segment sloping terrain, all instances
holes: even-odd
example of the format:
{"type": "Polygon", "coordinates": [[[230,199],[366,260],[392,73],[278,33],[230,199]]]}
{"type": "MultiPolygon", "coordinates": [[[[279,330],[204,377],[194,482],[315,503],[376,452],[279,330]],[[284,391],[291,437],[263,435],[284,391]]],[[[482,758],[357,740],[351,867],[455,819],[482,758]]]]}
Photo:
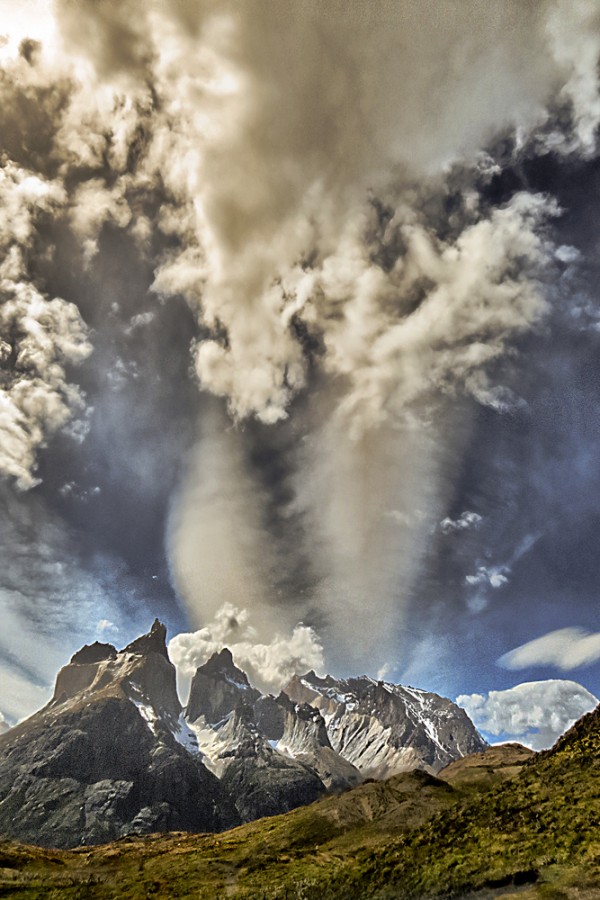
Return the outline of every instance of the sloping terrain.
{"type": "Polygon", "coordinates": [[[0,845],[0,895],[27,898],[93,898],[191,897],[201,900],[224,900],[229,897],[259,900],[342,900],[444,897],[488,899],[498,896],[523,900],[594,900],[600,899],[600,712],[582,718],[554,749],[531,757],[522,747],[494,747],[467,760],[453,786],[422,771],[398,775],[384,782],[367,782],[352,790],[280,816],[260,820],[219,835],[174,834],[125,839],[107,846],[54,853],[15,845],[0,845]]]}
{"type": "Polygon", "coordinates": [[[164,897],[191,897],[207,900],[236,896],[258,900],[264,896],[303,896],[295,890],[303,882],[305,869],[322,871],[367,845],[377,847],[387,836],[417,825],[434,812],[455,803],[455,791],[443,782],[423,772],[400,774],[384,782],[369,782],[338,796],[329,796],[308,807],[302,807],[284,815],[263,819],[217,835],[192,835],[180,833],[125,839],[105,846],[69,851],[51,851],[0,843],[0,896],[55,897],[141,898],[153,895],[164,897]]]}
{"type": "Polygon", "coordinates": [[[513,780],[499,784],[448,812],[431,818],[425,825],[370,855],[364,854],[341,867],[334,877],[314,888],[314,897],[331,898],[338,897],[419,898],[439,895],[462,896],[473,890],[540,882],[539,896],[565,897],[571,878],[577,891],[573,896],[600,896],[600,712],[599,708],[583,717],[557,743],[553,749],[536,755],[513,780]],[[562,889],[545,887],[553,878],[562,881],[562,889]]]}

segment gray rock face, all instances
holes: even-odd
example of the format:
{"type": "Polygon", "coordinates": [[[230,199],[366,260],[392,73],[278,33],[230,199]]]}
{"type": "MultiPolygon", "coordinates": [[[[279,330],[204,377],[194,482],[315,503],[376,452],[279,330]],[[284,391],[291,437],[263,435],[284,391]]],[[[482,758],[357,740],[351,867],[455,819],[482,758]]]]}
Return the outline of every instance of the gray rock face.
{"type": "Polygon", "coordinates": [[[271,695],[261,695],[254,704],[254,718],[257,725],[264,735],[270,740],[277,742],[282,738],[285,729],[286,713],[286,702],[290,701],[285,694],[281,693],[277,698],[271,695]]]}
{"type": "Polygon", "coordinates": [[[330,677],[320,678],[311,672],[301,677],[295,675],[284,691],[297,703],[307,703],[319,710],[325,721],[332,748],[349,761],[365,776],[380,778],[417,768],[434,774],[455,759],[485,749],[486,744],[465,712],[449,700],[438,695],[413,688],[376,681],[366,676],[339,681],[330,677]]]}
{"type": "Polygon", "coordinates": [[[216,653],[202,666],[198,668],[192,682],[185,718],[193,722],[202,716],[210,724],[220,722],[240,704],[252,704],[260,698],[260,692],[251,686],[245,673],[235,666],[231,652],[226,647],[220,653],[216,653]]]}
{"type": "Polygon", "coordinates": [[[226,748],[220,755],[222,766],[222,784],[235,799],[236,807],[243,820],[248,821],[265,816],[281,813],[312,802],[320,797],[325,791],[325,786],[313,768],[301,762],[286,757],[274,749],[253,722],[253,711],[251,707],[241,705],[230,717],[220,734],[226,748]]]}
{"type": "Polygon", "coordinates": [[[0,737],[0,832],[3,836],[46,846],[65,847],[107,841],[127,834],[169,829],[218,831],[240,821],[221,783],[185,745],[187,736],[175,687],[175,670],[157,642],[157,629],[117,654],[85,648],[59,674],[54,699],[38,713],[0,737]]]}
{"type": "Polygon", "coordinates": [[[295,704],[283,693],[278,701],[285,711],[284,731],[277,745],[278,751],[312,767],[317,773],[327,789],[339,791],[358,784],[364,779],[356,767],[333,749],[328,736],[325,721],[317,709],[309,704],[295,704]]]}

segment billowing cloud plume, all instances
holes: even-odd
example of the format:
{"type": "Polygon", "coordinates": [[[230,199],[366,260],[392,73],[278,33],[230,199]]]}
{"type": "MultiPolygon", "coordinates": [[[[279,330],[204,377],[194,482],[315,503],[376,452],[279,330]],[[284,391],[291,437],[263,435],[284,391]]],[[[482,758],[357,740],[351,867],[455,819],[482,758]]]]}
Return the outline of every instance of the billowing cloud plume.
{"type": "MultiPolygon", "coordinates": [[[[232,412],[272,422],[285,416],[292,395],[307,382],[306,361],[294,322],[321,333],[326,346],[325,369],[366,382],[348,404],[368,401],[369,416],[380,416],[382,399],[400,382],[401,400],[454,374],[485,402],[501,402],[478,371],[503,350],[504,340],[541,312],[525,273],[515,285],[507,277],[515,253],[514,234],[521,232],[524,262],[544,251],[527,232],[538,224],[545,204],[540,198],[522,197],[483,224],[476,220],[452,246],[432,240],[431,223],[419,223],[414,179],[438,177],[454,159],[467,160],[480,172],[480,150],[492,132],[518,126],[525,134],[546,121],[545,104],[560,90],[573,108],[576,135],[588,146],[594,120],[593,44],[584,60],[574,47],[587,36],[587,16],[568,17],[562,4],[540,3],[535,9],[509,2],[491,17],[472,1],[441,17],[435,4],[380,3],[374,12],[360,3],[329,3],[327,14],[314,2],[271,8],[258,0],[242,4],[152,4],[142,13],[136,3],[124,4],[122,15],[93,4],[59,3],[60,21],[70,50],[94,63],[101,85],[127,85],[132,97],[101,147],[130,146],[146,115],[151,115],[151,137],[133,174],[123,169],[115,150],[112,165],[120,177],[93,210],[77,214],[78,230],[93,232],[100,215],[127,222],[124,187],[146,186],[160,177],[173,199],[162,207],[161,228],[182,242],[157,269],[156,290],[186,293],[213,336],[198,343],[195,365],[202,385],[227,398],[232,412]],[[392,271],[372,261],[367,191],[390,205],[385,241],[407,246],[392,271]],[[423,373],[403,386],[412,367],[411,346],[418,355],[424,346],[423,373]],[[426,330],[436,321],[450,347],[434,352],[438,338],[426,330]],[[161,112],[148,111],[148,80],[161,99],[161,112]],[[465,301],[482,313],[467,334],[465,301]],[[415,306],[415,291],[426,299],[415,317],[405,314],[415,306]],[[483,264],[490,242],[496,247],[488,274],[483,264]],[[392,361],[409,353],[399,372],[389,373],[392,361]],[[492,317],[486,307],[501,302],[501,313],[492,317]]],[[[98,186],[90,182],[79,193],[97,196],[98,186]]],[[[83,131],[67,113],[63,125],[83,131]]]]}
{"type": "Polygon", "coordinates": [[[594,663],[600,659],[600,633],[591,633],[582,628],[568,627],[553,631],[520,646],[503,655],[498,661],[501,666],[515,671],[533,666],[554,666],[565,672],[594,663]]]}
{"type": "MultiPolygon", "coordinates": [[[[384,0],[372,6],[359,0],[269,4],[263,0],[104,2],[56,0],[56,30],[48,47],[21,46],[4,93],[34,98],[47,126],[38,155],[19,145],[4,169],[17,185],[25,226],[7,278],[26,287],[18,328],[36,336],[27,358],[28,376],[7,383],[11,408],[4,412],[10,450],[1,470],[31,487],[36,450],[79,401],[64,372],[89,351],[84,325],[69,304],[47,298],[28,273],[23,247],[31,248],[38,216],[58,208],[88,272],[93,273],[106,232],[125,232],[154,273],[153,290],[160,300],[183,295],[198,323],[191,361],[201,389],[223,398],[237,430],[228,432],[220,415],[206,414],[173,503],[168,540],[174,581],[196,625],[230,602],[252,610],[263,645],[301,621],[315,623],[342,659],[382,664],[392,650],[394,627],[406,613],[426,540],[449,509],[448,467],[464,441],[474,403],[508,414],[526,406],[506,377],[523,338],[543,325],[550,312],[549,284],[557,258],[552,227],[561,210],[551,197],[521,188],[494,202],[486,191],[504,161],[557,146],[563,155],[593,153],[600,110],[596,65],[600,51],[587,4],[548,0],[533,4],[510,0],[491,11],[475,0],[442,8],[436,0],[384,0]],[[242,429],[252,418],[287,438],[280,495],[269,497],[242,429]],[[292,608],[281,601],[282,569],[305,571],[292,608]]],[[[477,563],[472,589],[502,586],[508,575],[477,563]]],[[[262,433],[252,447],[279,453],[276,441],[262,433]]]]}
{"type": "Polygon", "coordinates": [[[202,665],[215,652],[227,647],[231,650],[235,663],[248,674],[251,682],[260,689],[277,693],[295,673],[303,673],[311,669],[323,672],[323,649],[314,630],[301,624],[297,625],[290,634],[276,634],[269,643],[261,643],[258,633],[251,623],[248,611],[227,603],[217,613],[212,622],[195,632],[178,634],[171,639],[168,646],[170,657],[177,669],[179,684],[184,694],[198,666],[202,665]]]}
{"type": "Polygon", "coordinates": [[[523,683],[505,691],[491,691],[487,694],[460,695],[456,702],[465,709],[476,725],[490,736],[498,737],[505,741],[518,741],[536,750],[548,748],[580,717],[596,707],[599,699],[577,683],[565,679],[523,683]]]}
{"type": "Polygon", "coordinates": [[[213,408],[202,418],[200,439],[190,453],[187,473],[180,493],[174,499],[168,532],[169,555],[174,579],[190,611],[192,622],[197,625],[212,617],[228,602],[252,611],[255,627],[268,631],[269,626],[282,627],[286,624],[273,609],[276,560],[264,534],[265,498],[264,493],[249,472],[240,433],[231,427],[226,417],[213,408]]]}
{"type": "MultiPolygon", "coordinates": [[[[164,212],[162,227],[182,238],[183,250],[172,252],[157,271],[155,288],[159,293],[184,292],[213,335],[198,342],[194,363],[202,386],[225,398],[235,418],[254,414],[266,424],[286,418],[293,395],[307,384],[313,366],[325,380],[320,400],[313,402],[306,442],[297,455],[296,501],[291,508],[308,524],[300,546],[310,560],[319,588],[311,598],[346,660],[388,654],[389,624],[406,605],[424,534],[443,510],[435,429],[423,426],[423,414],[439,395],[466,395],[503,412],[519,402],[487,375],[516,339],[542,320],[548,309],[540,282],[553,252],[546,224],[558,211],[550,198],[519,193],[500,209],[485,211],[471,187],[451,225],[421,212],[424,176],[444,195],[447,163],[467,158],[473,184],[482,174],[480,146],[492,127],[537,123],[556,76],[511,40],[508,55],[523,53],[532,92],[519,102],[512,74],[492,48],[514,11],[492,31],[476,13],[478,50],[453,22],[425,37],[412,5],[382,5],[380,16],[361,15],[358,5],[333,6],[326,17],[309,4],[277,13],[277,29],[259,3],[201,19],[198,33],[212,78],[193,99],[194,113],[205,128],[194,150],[182,143],[178,158],[188,160],[176,188],[188,202],[164,212]],[[501,115],[464,90],[462,75],[444,72],[432,101],[427,64],[414,65],[417,53],[431,61],[445,41],[484,78],[481,51],[490,49],[501,91],[501,115]],[[411,514],[415,508],[426,510],[414,529],[399,529],[388,513],[411,514]],[[397,51],[407,32],[416,39],[397,51]],[[416,111],[436,105],[429,118],[416,111]]],[[[201,506],[197,477],[243,500],[249,479],[208,479],[191,469],[181,494],[183,511],[201,506]]],[[[194,542],[194,529],[180,527],[172,544],[176,571],[186,545],[198,571],[212,567],[214,540],[194,542]]],[[[258,606],[278,607],[262,571],[273,548],[263,543],[262,552],[244,555],[260,562],[252,584],[236,580],[243,590],[258,589],[258,606]]],[[[205,582],[201,590],[180,574],[176,582],[195,612],[207,601],[212,611],[218,600],[205,582]]],[[[530,39],[545,43],[543,16],[526,16],[530,39]]],[[[170,77],[181,80],[181,63],[171,60],[170,77]]],[[[298,613],[304,618],[312,603],[301,600],[298,613]]],[[[190,97],[187,81],[177,96],[190,97]]]]}
{"type": "Polygon", "coordinates": [[[0,323],[0,475],[13,477],[21,488],[30,488],[35,482],[36,451],[54,431],[66,424],[73,410],[82,405],[81,393],[67,380],[66,366],[83,361],[91,350],[85,326],[76,306],[59,298],[50,299],[41,293],[31,278],[28,269],[29,256],[36,251],[36,225],[40,218],[51,216],[66,201],[63,188],[5,160],[0,170],[0,323]]]}

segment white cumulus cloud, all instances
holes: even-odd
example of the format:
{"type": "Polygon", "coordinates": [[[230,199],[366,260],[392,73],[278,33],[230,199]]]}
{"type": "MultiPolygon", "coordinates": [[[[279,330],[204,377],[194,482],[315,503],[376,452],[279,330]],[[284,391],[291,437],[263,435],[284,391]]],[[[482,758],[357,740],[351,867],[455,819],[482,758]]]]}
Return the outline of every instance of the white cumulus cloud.
{"type": "Polygon", "coordinates": [[[177,669],[179,685],[184,693],[197,668],[206,662],[211,655],[227,646],[231,650],[235,663],[246,672],[251,682],[260,689],[277,693],[295,673],[303,673],[310,669],[323,670],[323,649],[314,630],[302,624],[297,624],[290,634],[275,633],[270,640],[261,640],[256,630],[248,621],[248,611],[236,607],[230,603],[225,603],[208,625],[194,632],[178,634],[169,641],[169,655],[177,669]]]}
{"type": "Polygon", "coordinates": [[[580,717],[595,708],[599,700],[580,684],[567,680],[546,680],[519,684],[506,690],[457,696],[456,703],[465,709],[478,728],[488,735],[500,738],[504,741],[517,741],[537,750],[548,748],[580,717]]]}
{"type": "Polygon", "coordinates": [[[501,587],[508,582],[508,576],[511,570],[505,565],[501,566],[490,566],[492,567],[479,566],[475,574],[466,576],[465,581],[469,586],[485,585],[489,584],[493,588],[497,588],[501,587]]]}

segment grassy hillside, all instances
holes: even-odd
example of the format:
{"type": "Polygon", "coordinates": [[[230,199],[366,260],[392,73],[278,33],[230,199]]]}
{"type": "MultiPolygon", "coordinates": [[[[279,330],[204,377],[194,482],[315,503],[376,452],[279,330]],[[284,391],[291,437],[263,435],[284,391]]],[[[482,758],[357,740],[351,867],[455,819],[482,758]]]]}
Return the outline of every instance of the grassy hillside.
{"type": "Polygon", "coordinates": [[[447,773],[453,784],[419,773],[397,776],[386,782],[365,784],[337,797],[330,797],[292,813],[252,823],[217,836],[173,834],[126,840],[100,847],[53,853],[11,844],[0,845],[0,897],[43,898],[93,898],[191,897],[208,900],[231,897],[252,900],[358,900],[365,898],[418,898],[444,896],[510,897],[585,900],[600,898],[600,728],[598,711],[584,718],[553,750],[528,760],[528,754],[514,751],[501,760],[495,750],[447,773]]]}
{"type": "Polygon", "coordinates": [[[518,885],[537,884],[530,896],[555,897],[571,896],[570,887],[577,889],[573,896],[600,896],[600,714],[598,709],[579,721],[552,750],[538,755],[512,781],[497,784],[483,794],[463,801],[450,810],[434,816],[420,827],[372,852],[365,852],[345,864],[326,884],[316,885],[308,897],[341,897],[418,898],[440,895],[463,895],[471,891],[518,885]]]}

